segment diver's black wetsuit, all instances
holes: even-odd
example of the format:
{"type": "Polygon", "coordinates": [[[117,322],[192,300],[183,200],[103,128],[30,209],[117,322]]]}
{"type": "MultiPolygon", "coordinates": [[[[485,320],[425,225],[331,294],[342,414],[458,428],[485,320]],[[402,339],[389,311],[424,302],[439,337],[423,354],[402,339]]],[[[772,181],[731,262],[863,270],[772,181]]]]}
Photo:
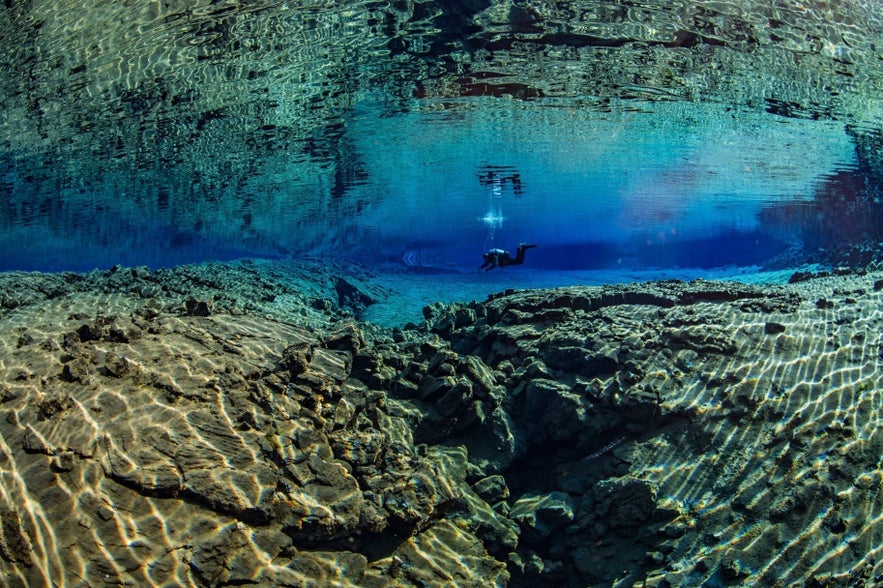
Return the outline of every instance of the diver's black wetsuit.
{"type": "Polygon", "coordinates": [[[508,251],[500,249],[493,249],[483,254],[484,263],[478,269],[485,269],[485,271],[489,271],[497,267],[505,267],[511,265],[518,265],[523,264],[526,250],[537,246],[538,245],[521,243],[517,248],[516,258],[512,259],[508,251]]]}

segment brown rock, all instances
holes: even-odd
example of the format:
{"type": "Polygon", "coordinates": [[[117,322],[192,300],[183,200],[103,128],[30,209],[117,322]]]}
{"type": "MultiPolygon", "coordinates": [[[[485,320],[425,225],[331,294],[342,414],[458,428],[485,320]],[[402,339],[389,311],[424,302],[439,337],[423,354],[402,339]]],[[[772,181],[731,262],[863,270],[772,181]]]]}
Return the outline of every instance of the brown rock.
{"type": "Polygon", "coordinates": [[[199,300],[194,298],[190,298],[185,303],[185,308],[187,316],[193,316],[206,317],[211,315],[213,305],[211,301],[199,300]]]}
{"type": "Polygon", "coordinates": [[[33,548],[31,539],[22,526],[20,514],[12,510],[2,510],[0,514],[0,555],[7,561],[14,564],[21,564],[27,567],[32,567],[35,563],[33,559],[33,548]]]}
{"type": "Polygon", "coordinates": [[[77,357],[64,364],[61,375],[63,380],[70,382],[76,382],[81,384],[88,385],[92,383],[92,364],[86,359],[82,357],[77,357]]]}
{"type": "Polygon", "coordinates": [[[126,358],[111,352],[105,355],[105,368],[108,374],[116,378],[121,378],[129,374],[133,369],[133,364],[126,358]]]}
{"type": "Polygon", "coordinates": [[[53,390],[41,398],[37,404],[38,415],[41,420],[49,419],[69,409],[75,403],[68,393],[62,390],[53,390]]]}

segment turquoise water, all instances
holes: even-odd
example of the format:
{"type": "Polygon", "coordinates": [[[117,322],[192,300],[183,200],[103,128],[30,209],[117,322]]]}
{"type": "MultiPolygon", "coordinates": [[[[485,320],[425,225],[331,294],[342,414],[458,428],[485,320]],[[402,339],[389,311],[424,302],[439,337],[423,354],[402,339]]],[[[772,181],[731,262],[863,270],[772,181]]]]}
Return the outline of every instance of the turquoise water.
{"type": "MultiPolygon", "coordinates": [[[[388,327],[402,327],[410,323],[417,324],[424,320],[423,308],[441,299],[466,302],[485,300],[489,295],[511,289],[555,288],[580,285],[593,286],[662,280],[718,280],[757,284],[785,284],[792,277],[794,270],[764,271],[758,266],[736,267],[732,266],[706,269],[693,267],[684,269],[658,268],[635,270],[623,267],[589,270],[560,270],[538,269],[529,264],[521,267],[487,273],[471,271],[436,273],[409,271],[405,268],[394,271],[387,267],[372,276],[371,282],[387,289],[390,294],[366,309],[363,316],[365,320],[388,327]]],[[[819,271],[820,267],[802,266],[806,269],[819,271]]]]}
{"type": "Polygon", "coordinates": [[[326,256],[421,270],[473,271],[485,250],[535,242],[528,264],[546,270],[710,268],[805,262],[852,263],[855,251],[879,242],[881,12],[871,4],[714,3],[492,2],[221,3],[204,1],[179,6],[106,2],[14,4],[2,9],[2,109],[0,245],[2,269],[81,270],[118,264],[159,266],[240,257],[326,256]]]}

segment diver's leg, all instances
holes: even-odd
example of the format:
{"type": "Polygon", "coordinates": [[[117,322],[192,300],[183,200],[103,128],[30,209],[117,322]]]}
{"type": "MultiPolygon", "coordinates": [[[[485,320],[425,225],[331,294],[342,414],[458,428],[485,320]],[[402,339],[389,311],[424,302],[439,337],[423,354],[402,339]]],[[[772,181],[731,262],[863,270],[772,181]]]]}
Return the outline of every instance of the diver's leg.
{"type": "Polygon", "coordinates": [[[523,264],[525,257],[525,250],[537,247],[538,246],[534,244],[530,244],[520,243],[517,248],[517,252],[515,260],[510,263],[513,264],[523,264]]]}

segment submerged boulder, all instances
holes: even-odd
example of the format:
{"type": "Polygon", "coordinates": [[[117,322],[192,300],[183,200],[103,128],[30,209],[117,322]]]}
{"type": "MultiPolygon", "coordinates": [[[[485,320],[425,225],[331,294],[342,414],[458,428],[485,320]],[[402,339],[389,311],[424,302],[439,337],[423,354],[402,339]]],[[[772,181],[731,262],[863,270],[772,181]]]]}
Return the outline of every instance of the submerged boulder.
{"type": "Polygon", "coordinates": [[[528,543],[536,543],[546,540],[554,533],[560,530],[573,521],[576,505],[574,499],[565,492],[555,491],[542,494],[527,493],[517,498],[507,516],[519,524],[522,530],[522,539],[528,543]]]}

